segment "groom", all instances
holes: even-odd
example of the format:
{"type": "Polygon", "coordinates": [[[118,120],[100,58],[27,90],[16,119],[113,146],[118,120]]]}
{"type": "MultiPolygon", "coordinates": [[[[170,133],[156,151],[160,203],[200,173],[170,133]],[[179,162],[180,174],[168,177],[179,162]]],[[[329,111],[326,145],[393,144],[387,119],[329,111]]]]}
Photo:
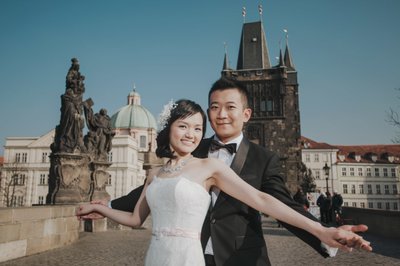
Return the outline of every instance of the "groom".
{"type": "MultiPolygon", "coordinates": [[[[209,92],[209,99],[208,118],[212,128],[215,132],[215,136],[203,140],[197,149],[193,152],[194,156],[202,158],[213,157],[220,159],[230,166],[241,178],[254,187],[271,195],[303,215],[315,220],[317,220],[301,206],[293,200],[284,182],[284,178],[279,175],[279,157],[275,154],[248,140],[242,133],[244,124],[250,119],[252,110],[248,107],[248,97],[246,89],[226,78],[221,78],[215,82],[209,92]],[[224,147],[225,143],[229,147],[224,147]]],[[[227,265],[231,266],[254,265],[270,265],[261,224],[261,218],[259,212],[249,207],[243,203],[214,188],[211,193],[212,199],[212,204],[203,224],[201,240],[205,254],[206,265],[227,265]]],[[[318,252],[325,257],[329,256],[325,245],[317,238],[305,231],[284,223],[282,223],[287,229],[304,241],[318,252]]],[[[143,185],[125,196],[114,200],[110,203],[112,208],[127,211],[133,210],[143,188],[143,185]]],[[[358,232],[367,230],[365,225],[347,226],[342,229],[358,232]]],[[[345,239],[347,246],[353,246],[352,239],[345,239]]]]}

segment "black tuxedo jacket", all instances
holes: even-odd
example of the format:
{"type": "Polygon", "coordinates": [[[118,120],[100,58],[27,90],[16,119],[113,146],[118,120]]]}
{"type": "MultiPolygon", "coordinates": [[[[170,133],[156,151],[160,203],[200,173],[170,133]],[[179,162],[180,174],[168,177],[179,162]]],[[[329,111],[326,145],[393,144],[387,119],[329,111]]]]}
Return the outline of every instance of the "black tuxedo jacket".
{"type": "MultiPolygon", "coordinates": [[[[204,249],[209,238],[211,237],[216,265],[240,266],[245,265],[270,265],[261,225],[261,217],[258,211],[251,208],[245,204],[221,191],[213,208],[209,210],[202,228],[201,240],[204,249]]],[[[283,178],[279,175],[279,157],[275,154],[250,141],[244,137],[234,158],[231,167],[241,178],[254,187],[271,195],[303,215],[316,221],[316,218],[309,213],[299,204],[293,200],[283,178]]],[[[311,234],[301,229],[282,223],[286,228],[319,252],[322,256],[327,257],[327,253],[322,249],[320,240],[311,234]]],[[[124,197],[111,201],[112,208],[128,211],[132,211],[143,188],[139,187],[124,197]]],[[[193,155],[200,158],[208,157],[208,151],[212,138],[203,140],[193,155]]]]}

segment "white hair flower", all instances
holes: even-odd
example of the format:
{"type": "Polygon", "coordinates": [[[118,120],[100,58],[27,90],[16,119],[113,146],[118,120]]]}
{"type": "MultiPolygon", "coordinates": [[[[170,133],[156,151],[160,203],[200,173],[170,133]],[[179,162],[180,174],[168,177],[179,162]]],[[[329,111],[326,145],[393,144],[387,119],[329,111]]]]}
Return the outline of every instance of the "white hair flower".
{"type": "Polygon", "coordinates": [[[177,105],[172,99],[165,105],[164,105],[163,109],[159,116],[158,121],[158,125],[159,131],[163,130],[167,124],[169,119],[170,119],[171,113],[171,112],[177,105]]]}

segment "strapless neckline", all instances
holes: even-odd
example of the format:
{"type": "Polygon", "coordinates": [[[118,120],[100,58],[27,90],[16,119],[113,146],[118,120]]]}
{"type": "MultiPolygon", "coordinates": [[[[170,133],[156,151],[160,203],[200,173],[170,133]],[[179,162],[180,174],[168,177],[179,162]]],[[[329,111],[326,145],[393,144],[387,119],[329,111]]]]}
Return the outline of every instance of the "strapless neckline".
{"type": "Polygon", "coordinates": [[[183,179],[191,183],[196,185],[201,188],[204,192],[205,193],[209,196],[210,195],[209,193],[203,186],[187,177],[182,175],[180,175],[172,177],[168,177],[162,178],[164,177],[159,177],[156,175],[154,175],[153,178],[153,183],[156,180],[162,181],[173,180],[179,179],[183,179]]]}

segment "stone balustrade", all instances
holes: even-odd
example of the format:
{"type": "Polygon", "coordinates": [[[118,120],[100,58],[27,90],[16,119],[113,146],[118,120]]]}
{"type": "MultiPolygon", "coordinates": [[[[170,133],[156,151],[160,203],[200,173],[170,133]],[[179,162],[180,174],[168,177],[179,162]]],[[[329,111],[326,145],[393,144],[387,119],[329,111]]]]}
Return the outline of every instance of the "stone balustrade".
{"type": "Polygon", "coordinates": [[[364,224],[368,226],[368,232],[379,236],[391,238],[400,238],[400,211],[392,211],[384,210],[368,209],[348,207],[343,207],[343,217],[347,223],[352,224],[364,224]]]}
{"type": "Polygon", "coordinates": [[[81,223],[75,217],[75,205],[50,205],[48,206],[20,207],[16,208],[0,208],[0,262],[45,251],[51,249],[61,247],[76,241],[79,237],[79,231],[82,231],[81,223]]]}

